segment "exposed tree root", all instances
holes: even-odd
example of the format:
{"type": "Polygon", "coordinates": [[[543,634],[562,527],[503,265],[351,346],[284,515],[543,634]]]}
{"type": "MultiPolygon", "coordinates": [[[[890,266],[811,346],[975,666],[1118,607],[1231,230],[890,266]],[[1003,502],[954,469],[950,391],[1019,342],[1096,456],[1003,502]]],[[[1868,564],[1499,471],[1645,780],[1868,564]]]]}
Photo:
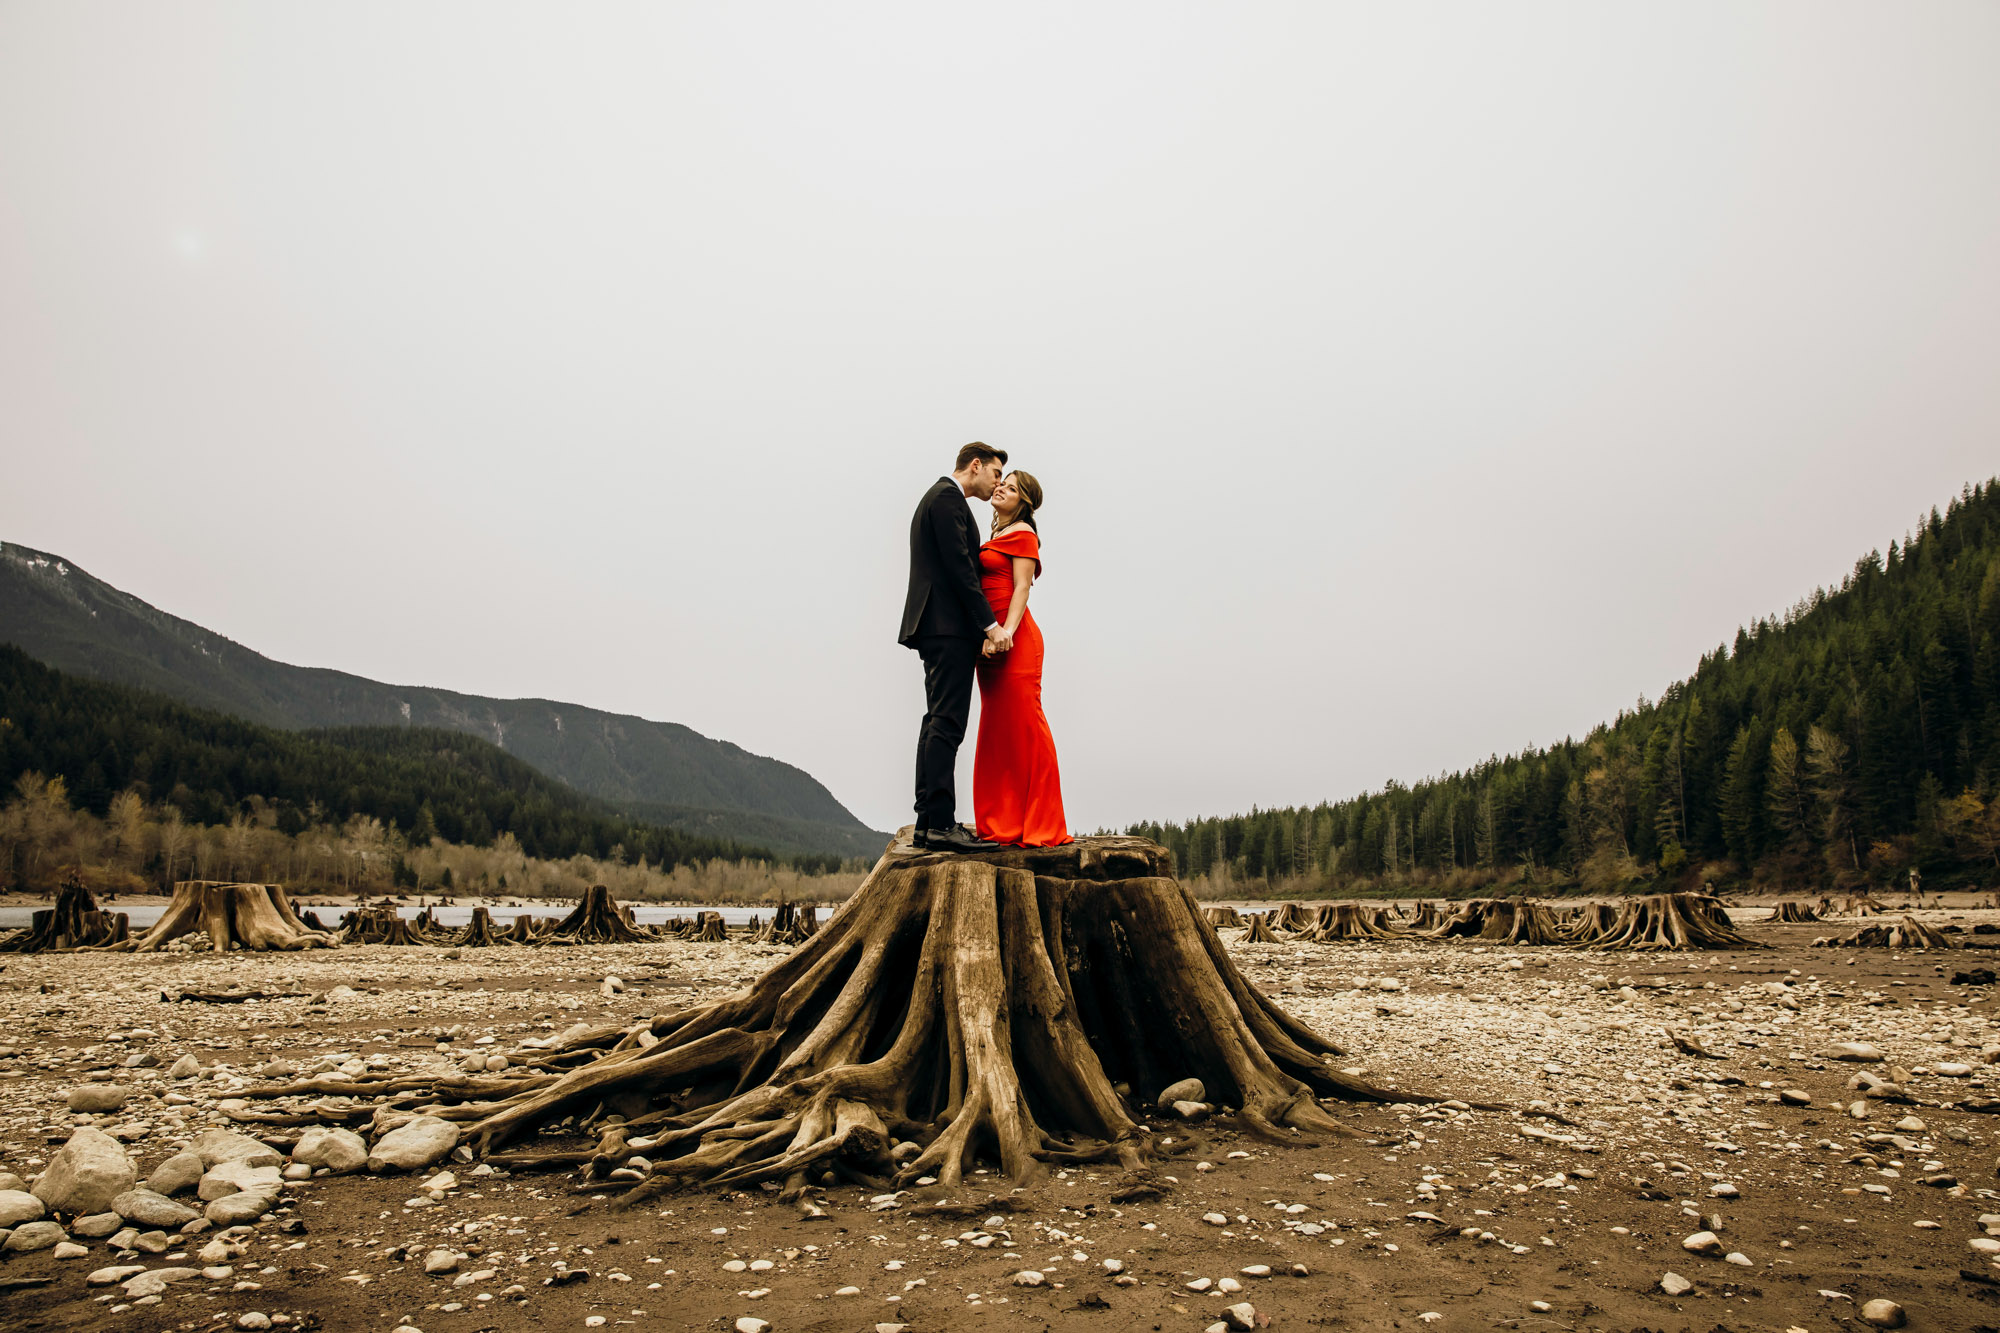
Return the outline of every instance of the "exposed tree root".
{"type": "Polygon", "coordinates": [[[129,916],[101,911],[79,875],[73,871],[65,876],[52,908],[32,912],[29,926],[0,939],[0,951],[29,953],[118,946],[129,940],[129,916]]]}
{"type": "Polygon", "coordinates": [[[1427,900],[1421,900],[1417,905],[1415,914],[1411,921],[1410,928],[1413,933],[1423,933],[1434,929],[1443,923],[1446,918],[1440,910],[1438,905],[1427,900]]]}
{"type": "Polygon", "coordinates": [[[187,881],[176,884],[174,895],[159,921],[149,930],[110,948],[148,953],[183,935],[205,930],[212,950],[292,950],[335,947],[339,941],[335,936],[309,928],[294,911],[282,886],[206,881],[187,881]]]}
{"type": "Polygon", "coordinates": [[[1621,902],[1616,919],[1605,930],[1576,941],[1576,948],[1630,950],[1750,949],[1767,947],[1737,932],[1719,901],[1709,896],[1689,893],[1672,893],[1637,897],[1621,902]]]}
{"type": "Polygon", "coordinates": [[[537,942],[545,932],[540,928],[540,924],[532,914],[517,914],[505,934],[506,939],[513,944],[532,944],[537,942]]]}
{"type": "Polygon", "coordinates": [[[800,906],[789,903],[779,903],[771,919],[751,935],[751,942],[774,945],[795,945],[805,942],[818,928],[816,910],[810,905],[800,906]]]}
{"type": "Polygon", "coordinates": [[[808,1185],[839,1179],[871,1185],[934,1175],[943,1186],[959,1185],[976,1161],[991,1161],[1018,1183],[1054,1164],[1099,1161],[1132,1170],[1148,1155],[1145,1132],[1119,1088],[1149,1104],[1168,1083],[1195,1076],[1246,1130],[1281,1143],[1305,1142],[1293,1132],[1346,1133],[1317,1100],[1432,1101],[1342,1076],[1329,1062],[1338,1052],[1243,979],[1187,890],[1167,877],[1167,852],[1144,839],[1101,837],[1049,849],[1011,849],[981,857],[891,851],[830,921],[743,992],[635,1027],[568,1034],[530,1073],[357,1083],[327,1077],[246,1092],[246,1096],[391,1094],[374,1116],[376,1128],[418,1112],[464,1121],[474,1150],[489,1156],[522,1143],[508,1161],[583,1166],[598,1179],[643,1154],[654,1173],[629,1199],[682,1187],[774,1184],[795,1200],[808,1185]],[[543,1129],[570,1123],[599,1132],[594,1152],[549,1154],[524,1144],[543,1129]]]}
{"type": "Polygon", "coordinates": [[[1840,937],[1815,940],[1814,945],[1824,947],[1882,947],[1900,949],[1958,948],[1952,938],[1906,915],[1896,922],[1876,922],[1864,925],[1840,937]]]}

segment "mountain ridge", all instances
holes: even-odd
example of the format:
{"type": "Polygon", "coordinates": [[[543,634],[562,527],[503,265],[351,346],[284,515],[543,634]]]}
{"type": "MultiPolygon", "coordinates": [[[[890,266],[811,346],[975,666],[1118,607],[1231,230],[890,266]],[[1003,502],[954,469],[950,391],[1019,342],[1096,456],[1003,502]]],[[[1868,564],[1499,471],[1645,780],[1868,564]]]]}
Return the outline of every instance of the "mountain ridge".
{"type": "Polygon", "coordinates": [[[541,698],[505,700],[434,687],[393,685],[334,669],[285,664],[123,591],[58,555],[0,541],[0,637],[56,669],[164,694],[186,703],[288,730],[366,726],[434,727],[480,737],[588,796],[704,833],[794,851],[862,857],[876,855],[886,835],[867,828],[806,771],[683,726],[541,698]]]}

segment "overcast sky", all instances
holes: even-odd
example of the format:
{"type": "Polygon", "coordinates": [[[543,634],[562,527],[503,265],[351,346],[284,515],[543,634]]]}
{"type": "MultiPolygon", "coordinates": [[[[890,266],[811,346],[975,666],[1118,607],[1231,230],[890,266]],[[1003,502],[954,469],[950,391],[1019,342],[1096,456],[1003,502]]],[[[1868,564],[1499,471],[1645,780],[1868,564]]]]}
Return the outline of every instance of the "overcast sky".
{"type": "Polygon", "coordinates": [[[896,646],[911,507],[967,439],[999,444],[1043,481],[1045,698],[1078,828],[1336,798],[1575,734],[1690,671],[1699,654],[1845,571],[2000,460],[2000,7],[1992,3],[1063,5],[149,5],[0,2],[0,537],[62,554],[115,585],[282,660],[485,694],[543,696],[680,722],[805,767],[875,828],[905,823],[922,685],[916,655],[896,646]]]}

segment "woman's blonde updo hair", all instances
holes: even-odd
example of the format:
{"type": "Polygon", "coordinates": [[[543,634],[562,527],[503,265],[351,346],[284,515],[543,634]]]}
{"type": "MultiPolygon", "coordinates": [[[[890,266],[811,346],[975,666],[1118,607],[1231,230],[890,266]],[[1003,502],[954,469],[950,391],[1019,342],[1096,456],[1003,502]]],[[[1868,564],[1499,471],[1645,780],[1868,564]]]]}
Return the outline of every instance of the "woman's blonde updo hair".
{"type": "MultiPolygon", "coordinates": [[[[1025,523],[1039,535],[1039,530],[1035,520],[1035,513],[1043,504],[1043,490],[1037,479],[1024,471],[1017,470],[1007,475],[1015,482],[1020,502],[1018,509],[1006,524],[1025,523]]],[[[996,509],[991,522],[990,535],[997,535],[1003,525],[1001,516],[996,509]]]]}

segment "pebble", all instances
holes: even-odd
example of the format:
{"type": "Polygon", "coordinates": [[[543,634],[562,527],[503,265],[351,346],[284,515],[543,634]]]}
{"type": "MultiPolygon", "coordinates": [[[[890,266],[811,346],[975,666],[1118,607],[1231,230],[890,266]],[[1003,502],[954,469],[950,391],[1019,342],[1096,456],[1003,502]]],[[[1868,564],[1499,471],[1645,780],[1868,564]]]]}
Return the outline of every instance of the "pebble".
{"type": "Polygon", "coordinates": [[[59,1260],[67,1260],[85,1257],[89,1252],[86,1246],[70,1241],[65,1240],[56,1244],[51,1251],[52,1258],[59,1260]]]}
{"type": "Polygon", "coordinates": [[[1044,1285],[1046,1280],[1045,1275],[1041,1272],[1033,1270],[1023,1270],[1014,1274],[1011,1280],[1014,1285],[1022,1287],[1039,1287],[1044,1285]]]}
{"type": "Polygon", "coordinates": [[[1779,1092],[1780,1101],[1787,1105],[1803,1107],[1812,1105],[1812,1099],[1810,1094],[1797,1089],[1786,1089],[1779,1092]]]}
{"type": "Polygon", "coordinates": [[[429,1275],[443,1275],[455,1272],[459,1264],[459,1256],[450,1250],[441,1248],[432,1250],[427,1254],[424,1264],[424,1272],[429,1275]]]}
{"type": "Polygon", "coordinates": [[[1823,1052],[1824,1057],[1839,1061],[1871,1063],[1886,1061],[1886,1055],[1879,1047],[1867,1042],[1851,1041],[1836,1043],[1823,1052]]]}
{"type": "Polygon", "coordinates": [[[1677,1296],[1685,1294],[1693,1288],[1693,1283],[1679,1274],[1670,1271],[1665,1273],[1659,1281],[1659,1287],[1670,1296],[1677,1296]]]}
{"type": "Polygon", "coordinates": [[[238,1328],[248,1330],[266,1330],[272,1326],[272,1321],[269,1316],[261,1312],[251,1311],[238,1316],[235,1322],[238,1328]]]}
{"type": "Polygon", "coordinates": [[[1692,1253],[1711,1256],[1722,1254],[1724,1246],[1714,1232],[1705,1230],[1694,1233],[1682,1241],[1682,1248],[1692,1253]]]}
{"type": "Polygon", "coordinates": [[[1172,1109],[1179,1102],[1201,1102],[1205,1100],[1205,1086],[1201,1079],[1195,1078],[1185,1078],[1170,1084],[1161,1091],[1156,1103],[1161,1110],[1172,1109]]]}
{"type": "Polygon", "coordinates": [[[1860,1309],[1860,1316],[1863,1321],[1873,1326],[1892,1329],[1903,1327],[1907,1321],[1904,1309],[1896,1302],[1878,1298],[1865,1303],[1860,1309]]]}
{"type": "Polygon", "coordinates": [[[744,1316],[737,1319],[734,1324],[735,1333],[767,1333],[771,1326],[768,1321],[750,1316],[744,1316]]]}
{"type": "Polygon", "coordinates": [[[69,1092],[66,1099],[68,1110],[81,1113],[102,1114],[121,1110],[130,1098],[130,1090],[127,1086],[113,1083],[82,1084],[69,1092]]]}

